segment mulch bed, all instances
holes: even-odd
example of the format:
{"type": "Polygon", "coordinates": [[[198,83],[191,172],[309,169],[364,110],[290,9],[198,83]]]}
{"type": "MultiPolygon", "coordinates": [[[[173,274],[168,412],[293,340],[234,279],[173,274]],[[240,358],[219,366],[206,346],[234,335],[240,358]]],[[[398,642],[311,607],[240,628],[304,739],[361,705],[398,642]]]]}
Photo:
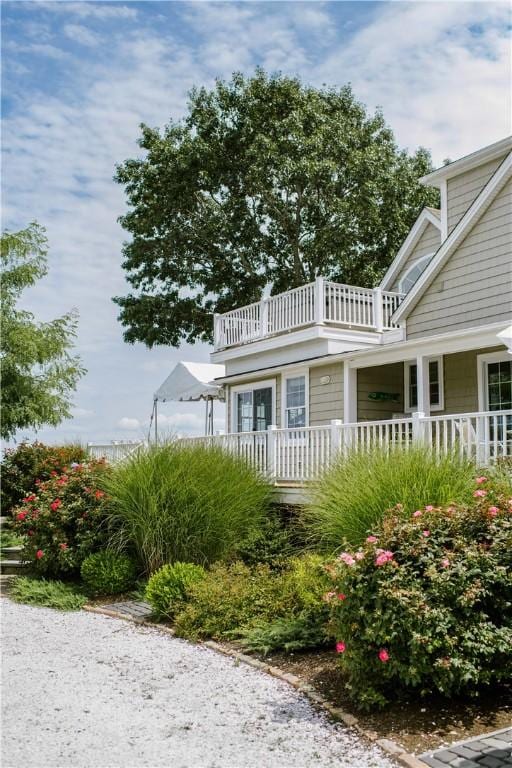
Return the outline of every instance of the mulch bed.
{"type": "Polygon", "coordinates": [[[496,687],[483,693],[476,699],[461,698],[448,700],[439,696],[433,696],[423,699],[413,698],[390,704],[385,710],[365,714],[356,709],[344,690],[344,680],[338,668],[337,659],[333,652],[320,651],[291,654],[274,654],[260,659],[293,674],[314,686],[330,703],[357,717],[363,729],[378,733],[378,738],[386,738],[396,742],[408,752],[419,754],[446,744],[458,741],[512,725],[512,684],[496,687]]]}

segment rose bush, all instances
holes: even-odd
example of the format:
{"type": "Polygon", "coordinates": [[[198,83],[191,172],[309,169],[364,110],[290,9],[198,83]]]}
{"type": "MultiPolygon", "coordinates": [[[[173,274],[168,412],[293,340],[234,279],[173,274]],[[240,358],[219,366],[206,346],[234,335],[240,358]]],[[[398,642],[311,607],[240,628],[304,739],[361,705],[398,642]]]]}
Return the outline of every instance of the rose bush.
{"type": "Polygon", "coordinates": [[[21,442],[15,449],[7,449],[4,453],[2,464],[1,505],[4,514],[22,502],[22,499],[36,489],[36,480],[44,481],[61,474],[65,468],[74,462],[82,462],[86,460],[86,450],[82,446],[73,444],[52,447],[36,441],[32,443],[21,442]]]}
{"type": "Polygon", "coordinates": [[[13,531],[27,537],[24,552],[26,559],[32,562],[34,570],[41,574],[52,576],[77,573],[84,558],[102,547],[107,539],[107,529],[105,521],[106,494],[97,485],[109,470],[104,460],[97,460],[82,464],[78,463],[64,468],[65,472],[38,483],[36,492],[27,495],[20,506],[14,510],[13,531]]]}
{"type": "Polygon", "coordinates": [[[358,550],[342,553],[334,564],[327,567],[335,584],[328,596],[332,608],[331,623],[349,693],[362,708],[383,705],[400,690],[413,690],[421,695],[437,692],[447,695],[476,693],[479,687],[508,679],[512,676],[512,498],[485,477],[478,477],[474,490],[474,504],[467,506],[423,507],[404,519],[402,510],[392,511],[358,550]]]}

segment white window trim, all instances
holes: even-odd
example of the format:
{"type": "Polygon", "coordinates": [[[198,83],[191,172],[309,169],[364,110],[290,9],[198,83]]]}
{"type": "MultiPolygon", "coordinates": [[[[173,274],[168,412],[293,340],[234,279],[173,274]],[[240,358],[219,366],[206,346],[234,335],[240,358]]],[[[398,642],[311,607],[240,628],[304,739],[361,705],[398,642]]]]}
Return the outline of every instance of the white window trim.
{"type": "Polygon", "coordinates": [[[230,387],[231,405],[231,433],[237,433],[238,420],[237,397],[238,393],[266,388],[272,388],[272,413],[271,424],[274,424],[276,420],[276,379],[266,379],[250,383],[230,387]]]}
{"type": "Polygon", "coordinates": [[[487,365],[490,363],[502,362],[511,360],[511,355],[505,351],[477,355],[477,377],[478,399],[478,408],[480,412],[485,412],[489,410],[488,387],[487,365]]]}
{"type": "Polygon", "coordinates": [[[286,402],[286,392],[287,388],[286,383],[288,379],[296,378],[304,376],[305,380],[305,408],[306,412],[305,427],[309,427],[310,409],[309,396],[309,367],[301,367],[282,374],[281,383],[281,424],[282,428],[287,428],[286,419],[286,411],[287,407],[286,402]]]}
{"type": "MultiPolygon", "coordinates": [[[[403,273],[399,280],[398,285],[398,290],[400,293],[404,293],[403,286],[403,282],[409,273],[419,264],[425,261],[430,260],[435,256],[435,250],[409,263],[407,270],[403,273]]],[[[409,292],[413,288],[417,281],[423,273],[422,271],[418,277],[416,281],[409,289],[409,292]]]]}
{"type": "MultiPolygon", "coordinates": [[[[444,410],[444,376],[443,355],[439,356],[430,356],[425,358],[425,363],[428,367],[429,362],[438,362],[439,384],[439,404],[435,405],[429,404],[429,411],[440,411],[444,410]]],[[[411,365],[417,365],[417,359],[411,359],[404,362],[404,412],[411,413],[417,410],[417,406],[412,408],[409,401],[409,370],[411,365]]]]}

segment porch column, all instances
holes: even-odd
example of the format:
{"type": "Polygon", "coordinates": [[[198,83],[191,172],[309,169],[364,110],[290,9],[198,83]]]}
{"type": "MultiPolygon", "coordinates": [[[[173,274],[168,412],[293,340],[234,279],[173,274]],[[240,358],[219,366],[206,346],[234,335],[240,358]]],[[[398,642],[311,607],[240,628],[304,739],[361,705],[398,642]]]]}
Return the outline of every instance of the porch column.
{"type": "Polygon", "coordinates": [[[429,367],[428,358],[421,356],[417,356],[416,360],[417,374],[417,411],[422,413],[427,416],[430,415],[429,373],[429,367]]]}
{"type": "Polygon", "coordinates": [[[344,423],[355,423],[357,420],[357,369],[351,366],[349,361],[344,361],[344,423]]]}

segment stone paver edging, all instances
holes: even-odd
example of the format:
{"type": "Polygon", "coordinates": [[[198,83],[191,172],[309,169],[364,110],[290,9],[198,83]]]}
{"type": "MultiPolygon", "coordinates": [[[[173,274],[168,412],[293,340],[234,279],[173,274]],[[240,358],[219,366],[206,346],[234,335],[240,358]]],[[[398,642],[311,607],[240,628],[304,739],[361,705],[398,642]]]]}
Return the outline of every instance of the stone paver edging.
{"type": "MultiPolygon", "coordinates": [[[[377,733],[364,729],[356,717],[340,708],[333,706],[311,685],[302,681],[296,676],[264,662],[213,641],[204,641],[201,645],[222,654],[233,658],[236,664],[241,662],[286,682],[298,691],[304,694],[315,705],[322,708],[334,719],[342,722],[347,726],[354,729],[366,739],[377,744],[382,750],[407,768],[432,768],[414,755],[405,751],[402,747],[392,740],[384,738],[379,738],[377,733]]],[[[97,606],[85,605],[83,610],[148,626],[173,636],[176,632],[170,627],[161,625],[149,620],[149,611],[144,612],[139,608],[133,612],[129,603],[118,603],[107,606],[97,606]]],[[[144,605],[138,602],[138,606],[144,605]]]]}

